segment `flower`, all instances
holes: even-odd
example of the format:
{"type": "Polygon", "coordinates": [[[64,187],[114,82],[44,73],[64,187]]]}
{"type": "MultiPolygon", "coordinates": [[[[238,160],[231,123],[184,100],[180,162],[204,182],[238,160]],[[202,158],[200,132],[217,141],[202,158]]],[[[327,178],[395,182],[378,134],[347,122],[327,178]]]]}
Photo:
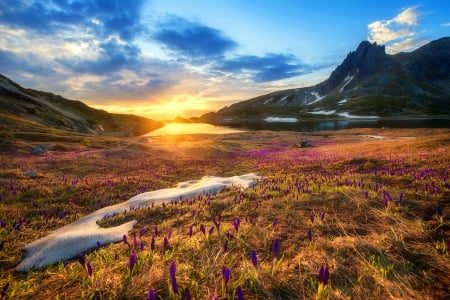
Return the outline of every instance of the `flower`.
{"type": "Polygon", "coordinates": [[[93,271],[90,263],[87,263],[86,265],[86,269],[90,277],[91,275],[92,277],[93,271]]]}
{"type": "Polygon", "coordinates": [[[186,288],[185,291],[185,299],[187,300],[191,300],[192,298],[191,294],[188,288],[186,288]]]}
{"type": "Polygon", "coordinates": [[[254,251],[251,251],[251,258],[252,264],[253,264],[256,269],[258,264],[257,260],[257,256],[256,251],[252,250],[254,251]]]}
{"type": "Polygon", "coordinates": [[[239,285],[236,290],[236,292],[238,300],[244,300],[243,291],[242,293],[242,289],[239,285]]]}
{"type": "Polygon", "coordinates": [[[172,261],[170,267],[170,278],[173,292],[176,293],[178,293],[178,286],[176,280],[176,265],[174,261],[172,261]]]}
{"type": "Polygon", "coordinates": [[[206,231],[205,226],[204,224],[200,224],[200,231],[205,235],[206,235],[206,231]]]}
{"type": "Polygon", "coordinates": [[[164,237],[164,240],[163,245],[164,251],[168,250],[169,246],[169,241],[167,237],[164,237]]]}
{"type": "Polygon", "coordinates": [[[78,256],[78,260],[83,267],[85,267],[86,263],[84,254],[79,254],[78,256]]]}
{"type": "Polygon", "coordinates": [[[319,274],[318,277],[319,283],[321,283],[325,285],[328,283],[329,277],[330,276],[329,271],[327,266],[324,267],[322,264],[319,270],[319,274]]]}
{"type": "Polygon", "coordinates": [[[133,249],[130,255],[129,261],[129,265],[130,271],[132,271],[137,261],[137,255],[135,251],[133,249]]]}
{"type": "Polygon", "coordinates": [[[155,237],[153,236],[151,240],[151,250],[154,251],[155,249],[155,237]]]}
{"type": "Polygon", "coordinates": [[[193,232],[193,228],[192,224],[189,228],[189,237],[192,238],[193,232]]]}
{"type": "Polygon", "coordinates": [[[148,294],[148,300],[156,300],[156,296],[153,290],[154,289],[149,289],[148,294]]]}
{"type": "Polygon", "coordinates": [[[311,242],[312,240],[312,233],[311,229],[308,229],[307,235],[308,233],[308,238],[311,242]]]}
{"type": "Polygon", "coordinates": [[[224,266],[222,270],[223,279],[225,283],[225,285],[227,285],[229,281],[230,277],[230,269],[224,266]]]}
{"type": "Polygon", "coordinates": [[[278,238],[273,241],[273,254],[276,259],[279,255],[279,251],[280,245],[279,240],[278,238]]]}
{"type": "Polygon", "coordinates": [[[323,223],[325,216],[325,212],[322,212],[320,218],[323,223]]]}

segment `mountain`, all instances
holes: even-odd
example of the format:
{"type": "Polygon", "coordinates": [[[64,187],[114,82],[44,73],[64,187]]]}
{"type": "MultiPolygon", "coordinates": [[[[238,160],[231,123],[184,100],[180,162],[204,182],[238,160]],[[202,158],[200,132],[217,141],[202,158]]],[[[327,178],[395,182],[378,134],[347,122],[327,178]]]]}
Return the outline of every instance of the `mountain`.
{"type": "Polygon", "coordinates": [[[277,117],[294,117],[298,119],[365,117],[395,118],[399,117],[450,116],[450,38],[446,37],[432,42],[410,53],[402,53],[391,55],[386,54],[385,47],[365,41],[361,42],[355,51],[349,53],[344,60],[331,74],[327,80],[311,87],[283,90],[260,96],[223,108],[216,113],[210,113],[203,115],[201,119],[210,123],[220,124],[225,123],[236,123],[260,120],[270,116],[277,117]]]}
{"type": "Polygon", "coordinates": [[[55,130],[61,133],[66,132],[70,133],[119,135],[124,136],[140,135],[155,129],[161,127],[161,123],[139,116],[123,114],[112,114],[105,111],[92,108],[81,102],[66,99],[61,96],[46,92],[24,88],[6,77],[0,74],[0,132],[55,132],[55,130]]]}

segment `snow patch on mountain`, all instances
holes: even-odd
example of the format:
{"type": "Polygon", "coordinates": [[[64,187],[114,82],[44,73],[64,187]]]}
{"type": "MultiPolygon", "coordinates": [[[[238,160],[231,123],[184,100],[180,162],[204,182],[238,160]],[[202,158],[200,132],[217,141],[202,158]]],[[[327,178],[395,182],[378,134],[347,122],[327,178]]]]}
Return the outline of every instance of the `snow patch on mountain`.
{"type": "Polygon", "coordinates": [[[316,98],[309,103],[307,104],[310,105],[316,103],[325,98],[328,95],[320,96],[321,95],[317,92],[311,92],[311,95],[315,97],[316,98]]]}
{"type": "Polygon", "coordinates": [[[348,74],[347,76],[344,80],[344,84],[339,91],[340,95],[341,94],[346,86],[353,80],[354,76],[350,76],[348,74]]]}
{"type": "Polygon", "coordinates": [[[298,122],[298,119],[294,118],[276,117],[268,117],[263,120],[270,123],[294,123],[298,122]]]}
{"type": "Polygon", "coordinates": [[[343,117],[347,118],[364,119],[378,119],[381,117],[377,116],[361,116],[351,115],[347,112],[340,112],[342,113],[337,113],[337,115],[343,117]]]}
{"type": "Polygon", "coordinates": [[[323,110],[319,110],[315,111],[312,111],[307,113],[319,115],[330,115],[335,114],[336,110],[331,110],[327,111],[323,110]]]}

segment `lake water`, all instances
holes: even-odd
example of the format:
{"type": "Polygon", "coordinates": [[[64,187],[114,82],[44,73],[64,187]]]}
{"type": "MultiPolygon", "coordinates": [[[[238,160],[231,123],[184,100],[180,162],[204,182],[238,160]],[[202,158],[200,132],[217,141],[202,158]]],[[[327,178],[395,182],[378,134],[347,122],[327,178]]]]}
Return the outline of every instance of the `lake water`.
{"type": "Polygon", "coordinates": [[[194,134],[225,134],[230,133],[241,132],[245,129],[239,129],[228,127],[220,126],[216,126],[208,124],[200,123],[168,123],[163,127],[153,131],[146,134],[146,136],[158,136],[171,135],[194,134]]]}
{"type": "Polygon", "coordinates": [[[245,131],[260,130],[287,131],[312,132],[317,131],[330,131],[343,129],[362,128],[380,128],[384,127],[393,128],[450,128],[450,119],[422,119],[400,120],[390,120],[370,119],[364,120],[360,119],[356,120],[350,120],[326,121],[301,121],[294,123],[271,123],[263,121],[259,122],[245,124],[241,126],[225,127],[227,126],[217,126],[200,123],[169,123],[161,128],[146,134],[146,136],[178,135],[183,134],[225,134],[245,131]]]}
{"type": "Polygon", "coordinates": [[[448,119],[421,119],[399,120],[369,119],[355,119],[327,121],[299,121],[295,123],[273,123],[265,122],[249,123],[237,128],[241,128],[249,130],[264,130],[287,131],[300,131],[304,132],[325,131],[329,131],[345,129],[360,128],[380,128],[384,127],[391,128],[450,128],[450,118],[448,119]]]}

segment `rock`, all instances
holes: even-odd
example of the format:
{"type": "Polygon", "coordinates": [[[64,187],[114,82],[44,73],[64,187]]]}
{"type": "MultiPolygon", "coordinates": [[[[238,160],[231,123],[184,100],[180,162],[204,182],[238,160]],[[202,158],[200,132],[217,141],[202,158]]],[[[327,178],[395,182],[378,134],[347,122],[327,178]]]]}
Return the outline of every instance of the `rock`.
{"type": "Polygon", "coordinates": [[[301,148],[313,147],[313,146],[309,141],[305,140],[303,141],[302,141],[297,145],[301,148]]]}
{"type": "Polygon", "coordinates": [[[39,146],[33,149],[32,148],[31,154],[37,155],[47,153],[48,151],[46,145],[39,145],[39,146]]]}
{"type": "Polygon", "coordinates": [[[12,143],[12,141],[6,138],[4,138],[1,143],[7,145],[13,144],[12,143]]]}
{"type": "Polygon", "coordinates": [[[27,170],[29,171],[24,172],[24,176],[25,175],[31,178],[35,178],[39,176],[38,175],[36,171],[32,170],[27,170]]]}

